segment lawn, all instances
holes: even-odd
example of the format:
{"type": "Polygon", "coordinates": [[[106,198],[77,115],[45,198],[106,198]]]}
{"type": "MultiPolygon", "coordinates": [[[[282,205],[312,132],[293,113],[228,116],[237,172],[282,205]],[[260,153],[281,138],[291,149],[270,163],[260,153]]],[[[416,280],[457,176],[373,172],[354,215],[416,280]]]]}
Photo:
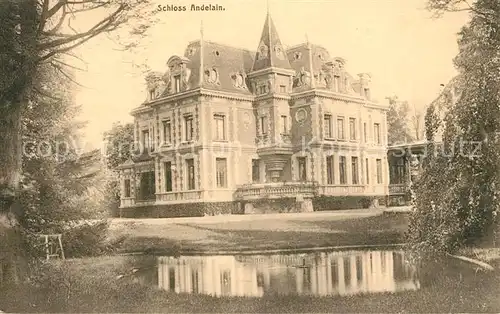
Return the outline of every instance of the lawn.
{"type": "Polygon", "coordinates": [[[363,215],[345,214],[298,215],[287,215],[279,216],[273,215],[268,218],[263,215],[257,215],[252,219],[221,221],[202,220],[198,219],[169,220],[164,223],[152,220],[139,220],[121,221],[112,227],[112,237],[120,237],[124,239],[119,247],[119,252],[146,252],[160,254],[185,253],[208,253],[239,251],[279,249],[299,249],[304,248],[361,245],[382,245],[402,243],[405,230],[407,229],[408,217],[406,213],[390,214],[383,214],[375,212],[363,215]]]}

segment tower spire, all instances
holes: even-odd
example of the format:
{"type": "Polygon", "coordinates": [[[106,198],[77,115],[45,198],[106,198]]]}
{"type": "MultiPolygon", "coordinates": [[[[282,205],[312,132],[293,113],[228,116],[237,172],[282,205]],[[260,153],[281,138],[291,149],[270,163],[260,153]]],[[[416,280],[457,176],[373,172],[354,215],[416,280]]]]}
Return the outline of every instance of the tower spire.
{"type": "Polygon", "coordinates": [[[199,87],[201,88],[203,83],[204,75],[204,37],[203,20],[201,20],[200,27],[200,60],[199,79],[199,87]]]}
{"type": "Polygon", "coordinates": [[[255,71],[273,67],[285,69],[292,69],[290,65],[284,49],[274,24],[270,13],[269,2],[271,0],[267,0],[267,13],[258,48],[252,71],[255,71]]]}

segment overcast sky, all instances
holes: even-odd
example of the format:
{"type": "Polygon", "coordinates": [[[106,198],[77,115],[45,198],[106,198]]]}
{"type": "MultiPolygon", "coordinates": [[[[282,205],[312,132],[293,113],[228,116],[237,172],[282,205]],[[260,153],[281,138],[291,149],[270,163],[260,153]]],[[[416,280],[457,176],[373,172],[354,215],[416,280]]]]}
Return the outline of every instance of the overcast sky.
{"type": "MultiPolygon", "coordinates": [[[[341,56],[347,60],[346,67],[351,74],[370,72],[373,81],[372,94],[382,102],[385,96],[396,95],[401,99],[407,100],[418,108],[423,108],[436,97],[441,84],[447,83],[456,73],[452,60],[457,53],[457,34],[468,19],[467,13],[450,13],[438,19],[431,18],[431,13],[425,10],[425,0],[269,0],[269,8],[282,43],[291,46],[304,42],[307,34],[310,42],[324,46],[330,51],[331,56],[341,56]]],[[[83,106],[82,119],[90,121],[86,130],[86,141],[90,146],[99,147],[103,132],[109,129],[114,121],[132,122],[129,112],[146,98],[144,79],[131,64],[146,64],[154,70],[164,71],[169,57],[174,54],[182,54],[189,41],[196,40],[200,37],[200,21],[203,20],[205,39],[248,49],[256,50],[265,20],[267,0],[215,0],[207,3],[219,4],[225,7],[225,11],[199,12],[176,12],[163,12],[157,15],[160,21],[153,26],[141,52],[134,54],[117,50],[115,44],[105,36],[99,37],[80,48],[77,53],[87,62],[86,71],[76,72],[78,82],[82,84],[76,96],[77,102],[83,106]]],[[[203,3],[199,1],[153,0],[153,5],[186,5],[203,3]]]]}

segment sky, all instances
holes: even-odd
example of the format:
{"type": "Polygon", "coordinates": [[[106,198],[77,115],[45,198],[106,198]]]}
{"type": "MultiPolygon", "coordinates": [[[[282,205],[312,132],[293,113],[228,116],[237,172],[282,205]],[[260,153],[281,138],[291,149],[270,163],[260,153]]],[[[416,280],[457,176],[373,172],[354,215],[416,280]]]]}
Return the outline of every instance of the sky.
{"type": "MultiPolygon", "coordinates": [[[[88,149],[102,147],[102,133],[110,129],[114,122],[128,122],[133,121],[130,111],[141,104],[146,98],[144,74],[137,69],[138,65],[146,65],[153,70],[165,72],[167,59],[174,54],[182,55],[188,43],[200,38],[200,25],[203,20],[204,39],[256,51],[258,45],[268,7],[283,45],[292,46],[305,42],[307,37],[311,43],[320,45],[328,49],[332,57],[340,56],[347,60],[346,68],[353,75],[363,72],[372,74],[372,95],[381,102],[386,102],[385,97],[395,95],[402,100],[406,100],[418,110],[426,107],[439,93],[441,84],[446,84],[456,73],[452,60],[458,52],[457,34],[469,19],[466,12],[450,13],[436,19],[425,8],[426,0],[227,0],[214,0],[210,2],[178,0],[152,0],[152,6],[165,5],[186,5],[189,9],[183,12],[161,12],[156,15],[158,22],[152,25],[146,38],[141,41],[141,50],[133,52],[120,50],[118,46],[104,34],[81,46],[76,52],[85,62],[83,71],[76,71],[76,80],[81,84],[76,95],[76,101],[83,109],[80,119],[88,121],[84,140],[88,149]],[[189,5],[203,3],[219,4],[224,7],[225,11],[190,12],[189,5]]],[[[91,25],[91,19],[79,20],[80,26],[91,25]]]]}

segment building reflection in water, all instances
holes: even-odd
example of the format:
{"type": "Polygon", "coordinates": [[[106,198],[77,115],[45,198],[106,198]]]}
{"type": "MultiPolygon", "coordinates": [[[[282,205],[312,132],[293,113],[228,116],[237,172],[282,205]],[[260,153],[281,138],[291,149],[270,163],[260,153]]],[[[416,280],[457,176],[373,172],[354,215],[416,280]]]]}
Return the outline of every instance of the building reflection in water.
{"type": "Polygon", "coordinates": [[[395,292],[405,290],[415,290],[420,287],[415,268],[405,260],[404,251],[350,251],[340,252],[282,255],[224,256],[184,256],[179,258],[169,257],[158,257],[158,285],[162,289],[179,293],[197,293],[218,296],[251,296],[258,297],[267,294],[297,294],[322,295],[349,295],[362,293],[395,292]]]}

